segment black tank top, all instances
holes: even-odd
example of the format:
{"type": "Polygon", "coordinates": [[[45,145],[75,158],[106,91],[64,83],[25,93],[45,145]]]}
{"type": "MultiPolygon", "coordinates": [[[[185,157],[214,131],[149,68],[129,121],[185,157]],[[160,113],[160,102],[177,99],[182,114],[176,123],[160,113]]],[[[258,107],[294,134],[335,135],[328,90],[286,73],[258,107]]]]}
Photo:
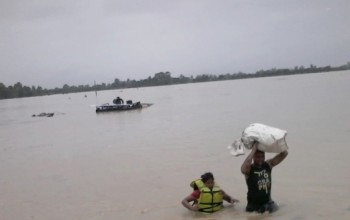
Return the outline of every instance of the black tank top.
{"type": "Polygon", "coordinates": [[[248,177],[246,181],[248,187],[248,191],[247,196],[248,204],[261,205],[265,204],[271,200],[271,170],[272,170],[269,164],[265,162],[264,162],[261,167],[258,167],[253,164],[251,165],[251,169],[248,177]]]}

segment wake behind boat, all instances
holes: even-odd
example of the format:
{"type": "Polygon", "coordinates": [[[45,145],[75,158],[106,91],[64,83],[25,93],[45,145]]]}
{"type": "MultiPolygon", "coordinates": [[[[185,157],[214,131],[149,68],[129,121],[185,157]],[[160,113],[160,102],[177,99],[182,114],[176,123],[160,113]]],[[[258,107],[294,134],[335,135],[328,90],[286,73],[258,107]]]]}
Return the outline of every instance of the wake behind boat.
{"type": "Polygon", "coordinates": [[[151,106],[153,104],[147,103],[141,103],[140,101],[133,103],[132,100],[128,100],[125,105],[124,102],[120,97],[115,98],[113,101],[114,104],[110,104],[108,103],[98,106],[96,106],[96,113],[100,112],[119,111],[124,111],[138,109],[151,106]]]}

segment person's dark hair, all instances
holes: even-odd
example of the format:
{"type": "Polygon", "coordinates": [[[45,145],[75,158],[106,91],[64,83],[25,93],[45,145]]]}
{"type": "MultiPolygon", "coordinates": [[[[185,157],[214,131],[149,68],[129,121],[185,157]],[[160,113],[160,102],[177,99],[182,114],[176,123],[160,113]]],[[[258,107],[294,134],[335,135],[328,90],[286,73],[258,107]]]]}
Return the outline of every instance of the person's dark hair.
{"type": "Polygon", "coordinates": [[[209,179],[213,179],[214,181],[214,177],[212,173],[210,172],[206,172],[208,173],[204,173],[201,177],[201,180],[204,182],[208,181],[209,179]]]}

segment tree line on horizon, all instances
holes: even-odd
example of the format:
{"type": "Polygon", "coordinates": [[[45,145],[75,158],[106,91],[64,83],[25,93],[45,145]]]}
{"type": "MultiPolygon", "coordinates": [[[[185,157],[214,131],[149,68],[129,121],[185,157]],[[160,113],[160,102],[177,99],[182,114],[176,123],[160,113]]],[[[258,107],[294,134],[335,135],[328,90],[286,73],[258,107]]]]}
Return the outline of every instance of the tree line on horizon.
{"type": "Polygon", "coordinates": [[[266,70],[260,70],[254,73],[244,73],[242,72],[230,74],[231,73],[217,75],[211,74],[200,74],[195,77],[191,76],[189,77],[182,75],[178,77],[172,77],[170,72],[162,72],[156,73],[153,77],[149,76],[148,78],[139,80],[133,80],[127,79],[126,81],[122,81],[117,78],[113,82],[108,84],[104,83],[100,84],[88,85],[70,86],[67,84],[63,85],[62,88],[47,89],[40,86],[26,86],[19,82],[11,86],[6,87],[3,83],[0,82],[0,99],[5,99],[27,97],[70,93],[83,92],[107,90],[130,88],[145,87],[167,85],[204,82],[215,81],[231,80],[251,78],[277,76],[285,75],[302,74],[323,72],[347,70],[350,70],[350,61],[346,64],[341,66],[335,67],[328,66],[320,67],[311,64],[310,67],[297,66],[292,69],[280,69],[274,68],[266,70]]]}

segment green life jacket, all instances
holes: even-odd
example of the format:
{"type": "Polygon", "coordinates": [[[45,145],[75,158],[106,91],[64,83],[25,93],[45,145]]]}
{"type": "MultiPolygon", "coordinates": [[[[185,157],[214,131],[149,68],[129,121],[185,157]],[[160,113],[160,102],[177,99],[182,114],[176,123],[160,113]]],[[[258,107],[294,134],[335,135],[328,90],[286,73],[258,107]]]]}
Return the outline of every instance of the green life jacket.
{"type": "Polygon", "coordinates": [[[195,183],[196,187],[197,185],[199,191],[201,192],[200,197],[198,200],[198,207],[200,212],[205,212],[210,213],[215,212],[223,208],[223,196],[222,192],[220,188],[216,183],[211,190],[210,188],[209,188],[205,186],[205,185],[201,179],[199,179],[194,181],[190,184],[193,188],[195,183]]]}

